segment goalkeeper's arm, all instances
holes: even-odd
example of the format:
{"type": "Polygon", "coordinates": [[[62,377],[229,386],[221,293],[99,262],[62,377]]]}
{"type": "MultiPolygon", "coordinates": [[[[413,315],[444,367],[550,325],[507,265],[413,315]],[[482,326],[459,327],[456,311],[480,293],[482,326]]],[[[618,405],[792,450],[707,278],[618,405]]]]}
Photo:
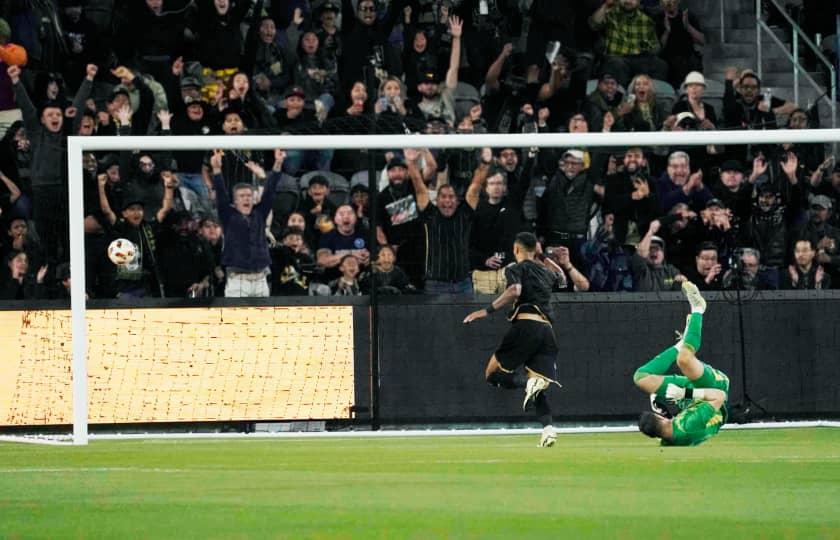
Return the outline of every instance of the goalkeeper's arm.
{"type": "Polygon", "coordinates": [[[691,399],[708,402],[717,410],[721,408],[728,395],[722,390],[711,388],[683,388],[670,382],[666,388],[666,398],[671,401],[674,402],[684,399],[691,399]]]}

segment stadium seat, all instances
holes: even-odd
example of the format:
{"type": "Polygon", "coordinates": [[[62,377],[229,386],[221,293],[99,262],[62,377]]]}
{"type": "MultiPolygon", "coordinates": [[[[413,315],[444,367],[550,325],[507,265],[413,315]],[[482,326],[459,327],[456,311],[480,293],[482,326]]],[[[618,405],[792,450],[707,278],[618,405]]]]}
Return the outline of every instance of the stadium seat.
{"type": "Polygon", "coordinates": [[[658,97],[670,97],[676,100],[677,94],[673,86],[669,83],[665,81],[656,79],[652,79],[654,90],[658,97]]]}
{"type": "Polygon", "coordinates": [[[277,188],[277,193],[273,205],[273,210],[275,219],[284,218],[297,208],[301,196],[298,179],[289,175],[283,174],[277,188]]]}
{"type": "Polygon", "coordinates": [[[369,178],[369,174],[367,170],[363,170],[357,172],[352,175],[350,182],[350,187],[351,189],[357,185],[362,185],[370,188],[369,178]]]}
{"type": "Polygon", "coordinates": [[[725,90],[725,86],[722,82],[710,79],[705,79],[706,83],[706,90],[703,98],[718,98],[722,99],[724,95],[725,90]]]}

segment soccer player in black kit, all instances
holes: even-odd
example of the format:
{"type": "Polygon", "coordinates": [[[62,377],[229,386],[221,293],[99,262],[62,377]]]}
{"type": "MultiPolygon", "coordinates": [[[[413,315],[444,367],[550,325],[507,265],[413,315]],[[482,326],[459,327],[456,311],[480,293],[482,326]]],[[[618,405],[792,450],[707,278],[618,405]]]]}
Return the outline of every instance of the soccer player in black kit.
{"type": "Polygon", "coordinates": [[[483,318],[513,301],[513,310],[508,318],[512,324],[495,353],[491,357],[486,367],[485,376],[489,384],[507,389],[525,388],[524,410],[533,402],[537,417],[543,427],[539,447],[550,447],[556,442],[556,431],[552,425],[551,411],[545,391],[553,383],[561,386],[556,380],[556,358],[558,350],[549,314],[551,294],[558,282],[560,267],[538,251],[537,239],[532,233],[524,232],[516,235],[513,251],[516,263],[509,266],[505,271],[508,286],[505,291],[486,308],[472,312],[463,320],[465,324],[483,318]],[[525,366],[525,375],[516,371],[519,366],[525,366]]]}

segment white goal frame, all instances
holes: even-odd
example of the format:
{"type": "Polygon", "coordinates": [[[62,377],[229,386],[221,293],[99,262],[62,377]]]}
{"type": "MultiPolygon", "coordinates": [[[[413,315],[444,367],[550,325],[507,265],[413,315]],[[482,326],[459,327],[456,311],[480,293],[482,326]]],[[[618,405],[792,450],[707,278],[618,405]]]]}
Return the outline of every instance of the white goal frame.
{"type": "Polygon", "coordinates": [[[82,156],[84,151],[129,151],[133,150],[168,151],[226,149],[270,150],[276,148],[292,150],[348,149],[355,150],[384,150],[398,148],[497,148],[504,147],[527,148],[533,147],[578,148],[645,146],[684,146],[800,143],[832,143],[840,140],[840,129],[797,130],[601,133],[575,134],[470,134],[444,135],[346,135],[324,136],[309,135],[169,136],[126,136],[88,137],[72,136],[68,138],[69,210],[71,285],[73,430],[72,441],[76,446],[88,444],[87,334],[84,263],[85,259],[82,156]]]}

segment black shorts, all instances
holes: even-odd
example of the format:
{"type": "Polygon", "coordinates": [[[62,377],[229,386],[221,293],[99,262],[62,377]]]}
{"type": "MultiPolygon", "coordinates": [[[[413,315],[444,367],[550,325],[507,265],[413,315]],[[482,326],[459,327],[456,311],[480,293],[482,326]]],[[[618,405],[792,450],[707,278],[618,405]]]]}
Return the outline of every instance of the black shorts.
{"type": "Polygon", "coordinates": [[[556,380],[556,359],[558,350],[552,326],[546,323],[530,320],[515,320],[512,324],[495,353],[496,358],[504,370],[512,371],[523,365],[531,370],[552,380],[556,380]]]}

